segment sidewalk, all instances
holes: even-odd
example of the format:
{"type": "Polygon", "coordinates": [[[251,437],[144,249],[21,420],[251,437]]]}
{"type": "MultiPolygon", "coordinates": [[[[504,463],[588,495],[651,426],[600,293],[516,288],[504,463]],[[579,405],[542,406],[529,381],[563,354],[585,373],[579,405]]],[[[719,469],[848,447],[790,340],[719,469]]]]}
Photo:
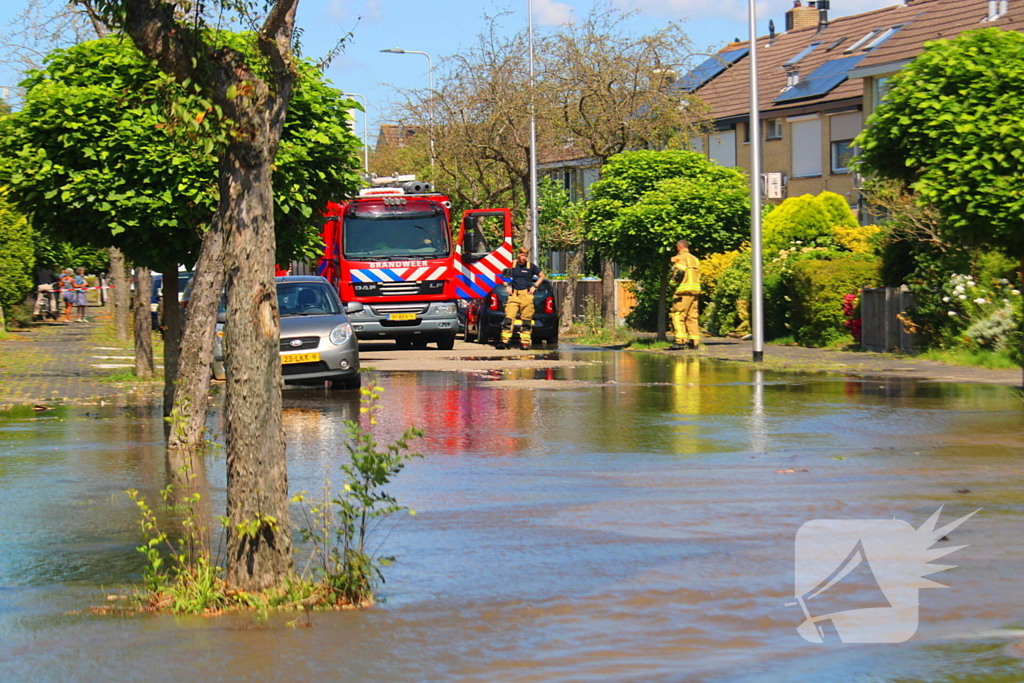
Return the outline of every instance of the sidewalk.
{"type": "Polygon", "coordinates": [[[142,385],[127,385],[103,380],[120,367],[132,368],[134,364],[132,351],[99,341],[101,324],[96,322],[73,323],[41,323],[27,330],[9,333],[8,341],[0,341],[0,411],[19,404],[66,402],[82,403],[103,400],[116,400],[131,396],[148,395],[151,390],[157,394],[162,390],[162,382],[148,382],[142,385]]]}

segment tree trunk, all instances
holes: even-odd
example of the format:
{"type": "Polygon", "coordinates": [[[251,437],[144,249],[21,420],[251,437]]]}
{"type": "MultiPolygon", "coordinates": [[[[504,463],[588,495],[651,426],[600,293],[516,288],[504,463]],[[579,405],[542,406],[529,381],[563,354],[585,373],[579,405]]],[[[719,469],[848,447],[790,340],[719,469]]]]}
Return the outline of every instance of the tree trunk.
{"type": "Polygon", "coordinates": [[[182,417],[180,422],[168,437],[168,450],[182,453],[181,458],[191,457],[200,452],[204,436],[206,417],[209,404],[209,387],[217,314],[224,282],[223,237],[221,222],[217,213],[204,237],[195,270],[194,280],[185,320],[178,369],[178,382],[175,393],[174,407],[182,417]]]}
{"type": "Polygon", "coordinates": [[[274,148],[268,140],[267,118],[254,116],[249,120],[251,137],[233,141],[222,158],[220,174],[220,204],[224,233],[227,310],[224,342],[227,380],[224,420],[227,452],[227,495],[229,523],[227,529],[227,581],[231,586],[244,591],[260,591],[276,585],[292,571],[293,564],[288,507],[288,485],[281,411],[281,368],[279,354],[279,317],[274,276],[274,246],[273,203],[270,174],[274,148]]]}
{"type": "MultiPolygon", "coordinates": [[[[666,292],[668,285],[669,262],[665,261],[662,265],[660,270],[658,298],[657,313],[657,339],[664,342],[667,338],[666,336],[667,320],[666,292]]],[[[680,340],[675,340],[676,345],[680,343],[680,340]]]]}
{"type": "Polygon", "coordinates": [[[182,320],[179,293],[178,263],[164,263],[162,306],[160,323],[164,342],[163,352],[164,368],[164,397],[163,410],[165,418],[170,415],[173,404],[178,371],[178,364],[182,332],[182,320]]]}
{"type": "Polygon", "coordinates": [[[112,294],[111,298],[114,316],[114,327],[116,339],[122,342],[127,341],[129,337],[130,302],[129,291],[129,282],[123,253],[118,248],[110,247],[108,251],[110,262],[110,271],[109,276],[112,287],[112,294]]]}
{"type": "Polygon", "coordinates": [[[149,268],[137,267],[135,271],[135,287],[133,299],[134,322],[135,376],[142,378],[151,378],[154,374],[154,368],[152,342],[152,321],[151,304],[152,282],[149,268]]]}
{"type": "Polygon", "coordinates": [[[561,331],[568,331],[574,322],[577,285],[583,265],[585,253],[585,245],[580,245],[580,247],[572,253],[567,264],[566,281],[566,291],[561,310],[559,312],[559,326],[561,331]]]}
{"type": "Polygon", "coordinates": [[[616,326],[617,313],[615,303],[615,289],[614,262],[610,259],[606,258],[602,258],[602,314],[604,321],[604,327],[612,331],[616,326]]]}

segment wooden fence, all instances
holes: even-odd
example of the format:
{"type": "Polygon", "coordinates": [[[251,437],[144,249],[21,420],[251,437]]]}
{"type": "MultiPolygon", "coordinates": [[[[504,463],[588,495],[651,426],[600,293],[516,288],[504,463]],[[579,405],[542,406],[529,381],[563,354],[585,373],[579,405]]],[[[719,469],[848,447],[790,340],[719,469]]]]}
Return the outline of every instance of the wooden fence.
{"type": "Polygon", "coordinates": [[[914,334],[910,333],[898,316],[916,303],[913,293],[904,285],[900,287],[864,288],[861,294],[862,335],[861,340],[862,348],[869,351],[882,352],[896,351],[911,352],[915,350],[914,334]]]}
{"type": "MultiPolygon", "coordinates": [[[[577,281],[575,296],[574,300],[571,304],[574,320],[581,321],[587,316],[588,299],[592,299],[595,313],[601,316],[603,300],[602,280],[588,279],[577,281]]],[[[632,282],[628,280],[616,280],[616,312],[617,322],[621,323],[636,305],[636,298],[631,288],[632,282]]],[[[569,304],[566,302],[567,282],[563,280],[552,280],[557,310],[561,311],[569,304]]]]}

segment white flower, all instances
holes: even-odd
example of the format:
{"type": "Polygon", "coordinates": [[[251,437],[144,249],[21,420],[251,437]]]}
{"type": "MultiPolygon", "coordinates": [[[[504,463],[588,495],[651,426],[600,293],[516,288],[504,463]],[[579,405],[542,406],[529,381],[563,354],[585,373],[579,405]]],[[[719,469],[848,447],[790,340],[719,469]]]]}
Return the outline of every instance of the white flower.
{"type": "Polygon", "coordinates": [[[942,298],[942,301],[947,303],[950,301],[950,297],[947,296],[942,298]]]}
{"type": "Polygon", "coordinates": [[[948,311],[948,315],[951,317],[956,317],[957,315],[958,314],[954,311],[948,311]]]}
{"type": "Polygon", "coordinates": [[[988,303],[988,301],[980,296],[972,301],[977,304],[984,304],[988,303]]]}
{"type": "Polygon", "coordinates": [[[1016,295],[1020,295],[1021,292],[1020,291],[1016,289],[1012,289],[1011,292],[1011,294],[1016,295]]]}
{"type": "Polygon", "coordinates": [[[960,294],[958,298],[961,300],[966,300],[967,298],[967,296],[963,294],[960,294]]]}
{"type": "Polygon", "coordinates": [[[963,286],[961,285],[957,285],[954,290],[954,294],[961,294],[965,291],[963,286]]]}
{"type": "Polygon", "coordinates": [[[794,241],[793,243],[797,245],[801,245],[804,243],[801,241],[794,241]]]}
{"type": "Polygon", "coordinates": [[[1009,280],[1005,278],[1002,278],[998,281],[1002,284],[1009,284],[1009,280]]]}

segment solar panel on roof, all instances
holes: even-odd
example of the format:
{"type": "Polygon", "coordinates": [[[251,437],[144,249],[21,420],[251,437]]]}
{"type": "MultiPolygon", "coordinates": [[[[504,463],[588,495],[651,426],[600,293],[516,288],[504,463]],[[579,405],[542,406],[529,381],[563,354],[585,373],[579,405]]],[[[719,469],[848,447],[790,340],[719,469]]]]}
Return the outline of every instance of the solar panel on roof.
{"type": "Polygon", "coordinates": [[[847,73],[863,60],[866,55],[858,55],[826,61],[796,85],[780,94],[773,102],[777,104],[797,100],[823,96],[847,80],[847,73]]]}
{"type": "Polygon", "coordinates": [[[734,64],[749,53],[749,48],[742,48],[710,57],[673,84],[672,89],[687,92],[693,92],[723,72],[729,65],[734,64]]]}

